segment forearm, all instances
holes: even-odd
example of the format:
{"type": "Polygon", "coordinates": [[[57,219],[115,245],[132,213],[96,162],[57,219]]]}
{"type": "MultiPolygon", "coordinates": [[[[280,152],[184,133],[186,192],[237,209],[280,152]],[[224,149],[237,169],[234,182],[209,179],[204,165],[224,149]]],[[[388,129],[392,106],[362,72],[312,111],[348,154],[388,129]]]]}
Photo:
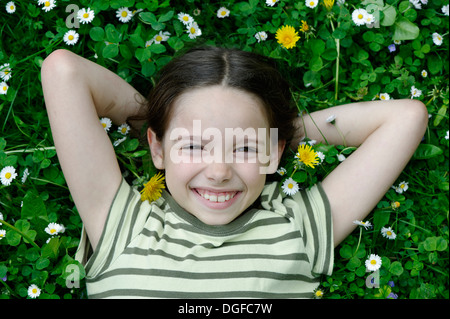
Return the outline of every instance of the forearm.
{"type": "Polygon", "coordinates": [[[293,142],[291,146],[295,147],[304,137],[333,145],[342,145],[358,147],[366,141],[369,136],[382,126],[392,122],[396,125],[402,126],[407,125],[414,125],[414,122],[406,122],[405,116],[411,111],[417,111],[420,107],[417,108],[418,101],[412,100],[395,100],[391,101],[379,101],[352,103],[338,106],[315,112],[298,119],[298,136],[293,142]],[[327,121],[331,115],[336,119],[331,123],[327,121]]]}
{"type": "Polygon", "coordinates": [[[46,81],[48,85],[44,85],[44,94],[47,88],[52,90],[52,98],[48,101],[56,105],[64,103],[69,103],[76,104],[77,100],[89,99],[92,100],[98,117],[107,117],[117,124],[123,124],[129,116],[137,115],[143,111],[142,104],[145,99],[136,90],[120,77],[107,69],[102,67],[67,50],[57,50],[50,55],[44,62],[43,67],[43,74],[46,75],[46,81]],[[75,92],[84,94],[89,96],[77,96],[75,92]],[[74,94],[71,94],[70,88],[78,88],[78,90],[73,90],[74,94]]]}

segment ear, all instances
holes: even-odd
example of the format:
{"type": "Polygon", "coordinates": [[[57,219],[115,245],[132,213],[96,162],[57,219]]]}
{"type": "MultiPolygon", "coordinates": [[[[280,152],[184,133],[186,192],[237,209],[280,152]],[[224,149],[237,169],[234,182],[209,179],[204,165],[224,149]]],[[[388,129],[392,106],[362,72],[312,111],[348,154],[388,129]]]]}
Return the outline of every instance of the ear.
{"type": "Polygon", "coordinates": [[[286,140],[279,140],[278,143],[278,153],[277,166],[278,166],[281,160],[281,158],[283,154],[286,144],[286,140]]]}
{"type": "Polygon", "coordinates": [[[277,145],[276,151],[270,152],[270,156],[269,165],[264,167],[260,167],[260,173],[263,174],[272,174],[276,172],[278,168],[279,163],[280,163],[283,152],[286,144],[286,140],[278,140],[277,145]]]}
{"type": "Polygon", "coordinates": [[[151,153],[153,164],[154,164],[156,168],[161,170],[164,169],[164,158],[163,147],[162,142],[158,140],[155,133],[149,128],[147,130],[147,138],[149,145],[151,153]]]}

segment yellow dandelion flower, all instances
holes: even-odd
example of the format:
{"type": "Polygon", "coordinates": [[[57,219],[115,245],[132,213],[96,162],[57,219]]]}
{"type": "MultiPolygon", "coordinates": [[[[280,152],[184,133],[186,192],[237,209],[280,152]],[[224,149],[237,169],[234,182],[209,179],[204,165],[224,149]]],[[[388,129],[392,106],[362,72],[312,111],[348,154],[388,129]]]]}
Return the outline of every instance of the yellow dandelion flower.
{"type": "Polygon", "coordinates": [[[165,187],[164,182],[165,177],[160,173],[159,173],[155,175],[145,184],[144,185],[144,189],[140,192],[141,194],[141,200],[143,201],[148,200],[152,202],[156,200],[160,197],[162,193],[162,189],[166,188],[165,187]]]}
{"type": "Polygon", "coordinates": [[[301,38],[295,30],[294,27],[287,25],[288,26],[284,26],[277,30],[276,34],[276,38],[279,44],[280,44],[287,49],[290,49],[296,46],[296,42],[301,38]]]}
{"type": "Polygon", "coordinates": [[[335,0],[323,0],[324,5],[328,11],[332,11],[331,10],[335,2],[335,0]]]}
{"type": "Polygon", "coordinates": [[[312,168],[319,163],[319,158],[317,154],[312,148],[309,144],[302,144],[300,145],[299,145],[297,154],[295,156],[298,160],[307,166],[311,167],[312,168]]]}
{"type": "Polygon", "coordinates": [[[306,32],[309,31],[310,28],[306,21],[303,20],[301,21],[302,25],[300,28],[301,33],[302,32],[306,32]]]}

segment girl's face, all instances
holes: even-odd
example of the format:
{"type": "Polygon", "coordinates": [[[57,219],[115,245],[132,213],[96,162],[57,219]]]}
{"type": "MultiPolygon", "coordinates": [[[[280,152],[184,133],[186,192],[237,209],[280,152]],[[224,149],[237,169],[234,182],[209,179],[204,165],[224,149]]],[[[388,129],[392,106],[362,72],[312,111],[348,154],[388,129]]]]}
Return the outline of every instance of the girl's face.
{"type": "Polygon", "coordinates": [[[225,225],[235,219],[259,197],[265,182],[266,175],[261,173],[261,168],[268,166],[267,155],[271,154],[276,167],[285,144],[276,140],[270,149],[269,125],[260,101],[255,96],[237,89],[221,86],[210,86],[191,90],[183,94],[175,101],[171,121],[162,141],[157,141],[153,132],[149,130],[148,137],[154,164],[159,169],[165,169],[166,184],[173,197],[180,206],[206,224],[213,225],[225,225]]]}

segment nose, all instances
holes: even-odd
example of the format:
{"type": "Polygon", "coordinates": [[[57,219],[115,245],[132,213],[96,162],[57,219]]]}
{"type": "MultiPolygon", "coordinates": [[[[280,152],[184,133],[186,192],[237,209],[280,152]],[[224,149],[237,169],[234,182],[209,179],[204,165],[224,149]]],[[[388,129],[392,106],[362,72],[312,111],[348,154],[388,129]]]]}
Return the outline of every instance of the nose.
{"type": "Polygon", "coordinates": [[[209,180],[217,184],[220,184],[230,180],[232,176],[232,168],[231,168],[229,163],[221,162],[212,162],[214,163],[207,164],[207,166],[205,169],[205,174],[208,179],[209,180]]]}

